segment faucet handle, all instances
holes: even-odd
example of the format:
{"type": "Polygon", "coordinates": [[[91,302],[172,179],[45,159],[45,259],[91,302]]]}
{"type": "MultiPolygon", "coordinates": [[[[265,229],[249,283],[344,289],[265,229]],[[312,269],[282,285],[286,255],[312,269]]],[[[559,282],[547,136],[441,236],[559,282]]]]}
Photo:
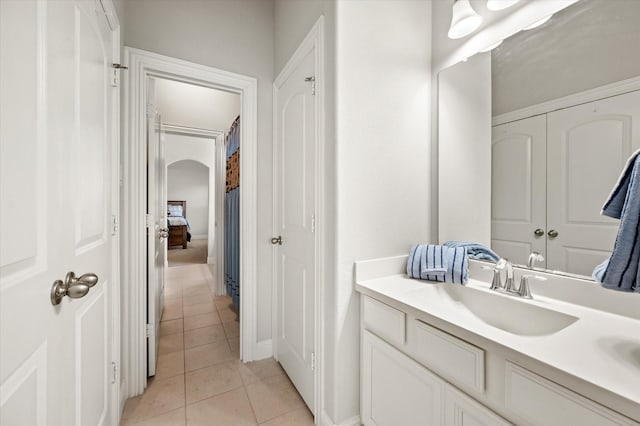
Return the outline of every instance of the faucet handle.
{"type": "Polygon", "coordinates": [[[503,287],[502,284],[500,272],[501,270],[496,266],[492,267],[488,266],[481,266],[482,269],[488,270],[492,270],[493,272],[493,277],[490,289],[495,290],[499,289],[503,287]]]}
{"type": "Polygon", "coordinates": [[[546,281],[547,279],[546,277],[535,275],[523,275],[521,278],[520,285],[516,293],[518,296],[531,299],[532,296],[529,285],[529,279],[533,278],[533,279],[541,281],[546,281]]]}

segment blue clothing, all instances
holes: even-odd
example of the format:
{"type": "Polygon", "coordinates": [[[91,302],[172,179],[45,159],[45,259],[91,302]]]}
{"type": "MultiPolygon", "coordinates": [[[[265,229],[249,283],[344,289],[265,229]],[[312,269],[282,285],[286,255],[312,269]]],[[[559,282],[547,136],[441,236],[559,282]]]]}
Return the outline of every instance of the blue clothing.
{"type": "Polygon", "coordinates": [[[444,243],[445,246],[450,247],[466,247],[469,258],[479,260],[485,260],[495,262],[497,262],[500,258],[496,253],[489,248],[481,244],[477,243],[470,242],[456,241],[451,240],[444,243]]]}
{"type": "Polygon", "coordinates": [[[465,247],[449,247],[437,245],[424,245],[416,244],[411,247],[407,262],[407,275],[412,278],[460,284],[466,284],[469,278],[468,261],[468,255],[465,247]]]}

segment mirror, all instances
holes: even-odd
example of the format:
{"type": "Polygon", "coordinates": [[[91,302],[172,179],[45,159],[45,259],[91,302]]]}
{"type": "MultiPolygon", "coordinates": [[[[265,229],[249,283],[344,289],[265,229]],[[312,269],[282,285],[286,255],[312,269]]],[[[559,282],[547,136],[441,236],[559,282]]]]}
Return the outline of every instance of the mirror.
{"type": "Polygon", "coordinates": [[[515,34],[488,53],[482,53],[442,71],[439,75],[438,123],[439,129],[439,240],[463,240],[483,243],[515,264],[526,265],[532,252],[539,252],[545,260],[535,262],[534,267],[591,278],[592,269],[610,256],[620,222],[600,215],[600,211],[616,182],[629,156],[640,147],[640,56],[636,53],[640,42],[640,2],[629,0],[582,0],[556,14],[541,26],[515,34]]]}

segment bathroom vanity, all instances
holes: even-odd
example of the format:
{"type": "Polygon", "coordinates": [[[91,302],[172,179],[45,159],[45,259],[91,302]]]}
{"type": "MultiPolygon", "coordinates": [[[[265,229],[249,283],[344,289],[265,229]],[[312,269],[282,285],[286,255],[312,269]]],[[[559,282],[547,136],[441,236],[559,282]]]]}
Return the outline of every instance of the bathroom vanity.
{"type": "MultiPolygon", "coordinates": [[[[480,270],[481,263],[472,261],[470,266],[471,278],[466,286],[410,279],[405,275],[406,256],[356,262],[356,290],[361,294],[361,417],[363,425],[563,425],[598,426],[621,425],[640,425],[640,315],[637,311],[640,295],[626,295],[602,289],[596,284],[550,275],[545,283],[531,283],[533,299],[529,300],[489,290],[490,271],[480,270]],[[615,306],[615,297],[621,301],[613,312],[605,306],[615,306]]],[[[517,280],[522,271],[516,271],[517,280]]]]}

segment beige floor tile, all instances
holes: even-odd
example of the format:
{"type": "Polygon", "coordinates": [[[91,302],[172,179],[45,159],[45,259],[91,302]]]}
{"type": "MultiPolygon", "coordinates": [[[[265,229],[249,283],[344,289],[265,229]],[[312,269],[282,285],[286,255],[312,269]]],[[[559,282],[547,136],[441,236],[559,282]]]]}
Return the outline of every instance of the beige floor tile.
{"type": "Polygon", "coordinates": [[[296,410],[277,417],[271,420],[260,424],[266,426],[314,426],[314,419],[310,411],[306,407],[301,409],[296,410]]]}
{"type": "Polygon", "coordinates": [[[216,306],[219,310],[222,309],[230,309],[233,305],[233,303],[231,297],[227,296],[214,296],[214,302],[216,306]]]}
{"type": "Polygon", "coordinates": [[[239,373],[236,362],[230,361],[190,372],[185,375],[186,383],[186,400],[187,404],[193,403],[244,386],[239,373]]]}
{"type": "Polygon", "coordinates": [[[234,311],[228,308],[218,308],[218,313],[220,317],[223,322],[232,321],[238,321],[239,317],[237,313],[234,311]]]}
{"type": "Polygon", "coordinates": [[[223,362],[233,360],[230,348],[226,340],[217,342],[185,350],[185,367],[186,371],[191,371],[206,367],[223,362]]]}
{"type": "Polygon", "coordinates": [[[257,425],[253,412],[244,388],[240,388],[187,406],[187,424],[191,426],[236,426],[257,425]]]}
{"type": "Polygon", "coordinates": [[[184,318],[184,328],[185,332],[191,330],[195,329],[209,326],[222,323],[221,322],[217,312],[210,312],[208,313],[191,316],[184,318]]]}
{"type": "Polygon", "coordinates": [[[209,288],[207,285],[198,285],[191,287],[187,288],[183,288],[182,293],[184,298],[191,297],[197,297],[210,298],[211,296],[209,288]]]}
{"type": "Polygon", "coordinates": [[[165,290],[164,298],[166,303],[167,302],[174,300],[181,300],[183,296],[182,295],[182,290],[177,290],[179,291],[168,293],[165,290]]]}
{"type": "Polygon", "coordinates": [[[184,343],[185,349],[187,349],[206,344],[226,339],[226,335],[221,324],[218,324],[187,331],[184,335],[184,343]]]}
{"type": "Polygon", "coordinates": [[[128,399],[123,417],[130,420],[137,419],[146,419],[184,407],[185,399],[184,376],[180,375],[164,379],[151,380],[144,394],[139,397],[128,399]]]}
{"type": "Polygon", "coordinates": [[[181,318],[171,320],[161,321],[160,326],[160,336],[164,336],[169,334],[182,333],[183,331],[183,319],[181,318]]]}
{"type": "Polygon", "coordinates": [[[166,301],[165,303],[164,310],[162,318],[162,321],[164,321],[181,318],[183,317],[183,313],[182,302],[178,298],[174,300],[166,301]]]}
{"type": "Polygon", "coordinates": [[[165,354],[160,354],[157,359],[155,379],[159,379],[171,377],[184,374],[184,351],[181,350],[176,352],[165,354]]]}
{"type": "Polygon", "coordinates": [[[184,316],[186,317],[203,314],[204,313],[211,313],[215,312],[215,307],[212,301],[208,300],[203,303],[200,303],[191,305],[187,305],[183,307],[184,316]]]}
{"type": "Polygon", "coordinates": [[[245,387],[254,410],[258,422],[262,423],[289,412],[305,406],[303,401],[293,385],[285,375],[277,375],[254,383],[245,387]]]}
{"type": "Polygon", "coordinates": [[[183,300],[183,307],[200,304],[207,302],[212,301],[212,299],[210,295],[205,296],[207,297],[203,297],[196,295],[198,296],[192,296],[184,297],[183,300]]]}
{"type": "Polygon", "coordinates": [[[230,321],[228,322],[223,322],[223,325],[226,336],[230,339],[235,338],[239,338],[240,331],[239,330],[239,322],[237,321],[230,321]]]}
{"type": "Polygon", "coordinates": [[[252,384],[265,379],[279,375],[287,377],[284,371],[278,362],[273,358],[247,363],[243,363],[238,360],[238,369],[245,385],[252,384]]]}
{"type": "Polygon", "coordinates": [[[228,339],[229,347],[230,345],[232,355],[234,359],[240,359],[240,342],[239,338],[235,338],[233,339],[228,339]]]}
{"type": "Polygon", "coordinates": [[[159,342],[159,354],[166,354],[178,351],[183,351],[184,347],[183,340],[183,333],[174,333],[176,334],[171,334],[160,337],[159,342]]]}
{"type": "Polygon", "coordinates": [[[125,419],[121,424],[121,426],[128,426],[132,425],[141,426],[184,426],[186,423],[186,409],[183,407],[180,408],[161,415],[144,420],[131,420],[125,419]]]}

